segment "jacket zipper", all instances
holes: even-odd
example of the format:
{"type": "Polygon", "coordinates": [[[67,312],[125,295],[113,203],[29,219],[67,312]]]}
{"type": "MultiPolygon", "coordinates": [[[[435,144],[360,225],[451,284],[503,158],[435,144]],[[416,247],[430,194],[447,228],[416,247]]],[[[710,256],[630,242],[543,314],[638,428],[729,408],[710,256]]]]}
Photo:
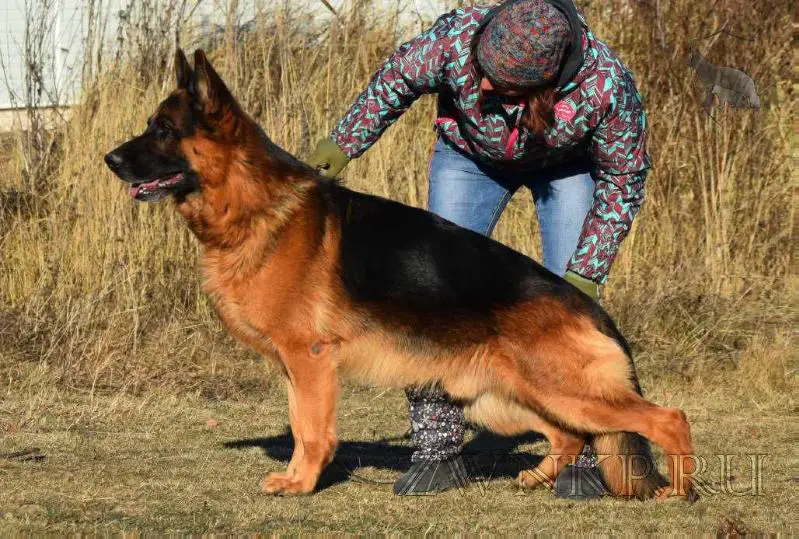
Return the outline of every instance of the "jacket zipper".
{"type": "Polygon", "coordinates": [[[513,156],[513,151],[519,136],[519,124],[523,115],[525,111],[526,100],[522,99],[519,103],[519,112],[517,115],[514,128],[509,137],[506,149],[505,160],[511,160],[513,156]]]}

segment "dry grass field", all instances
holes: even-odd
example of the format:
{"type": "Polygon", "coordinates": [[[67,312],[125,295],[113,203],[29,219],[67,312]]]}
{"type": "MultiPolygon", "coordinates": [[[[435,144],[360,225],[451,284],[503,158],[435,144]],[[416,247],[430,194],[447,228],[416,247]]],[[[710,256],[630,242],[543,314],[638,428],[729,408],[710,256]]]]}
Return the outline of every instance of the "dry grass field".
{"type": "MultiPolygon", "coordinates": [[[[401,391],[345,386],[340,411],[342,448],[315,496],[298,499],[261,496],[258,481],[268,471],[283,467],[290,453],[284,390],[276,372],[227,336],[199,289],[195,241],[169,205],[135,205],[102,163],[102,154],[142,128],[148,115],[171,88],[170,52],[174,21],[146,15],[162,4],[142,1],[136,34],[128,27],[117,59],[109,58],[85,91],[82,104],[52,130],[3,135],[0,144],[0,533],[238,532],[467,533],[681,533],[686,534],[797,533],[795,327],[797,308],[796,278],[792,273],[795,186],[792,172],[795,102],[790,2],[608,0],[579,2],[596,34],[613,46],[635,73],[647,110],[654,167],[648,179],[646,202],[612,272],[604,303],[632,344],[646,395],[660,404],[683,407],[692,423],[698,454],[707,460],[706,485],[717,490],[693,505],[603,500],[583,504],[554,499],[547,491],[520,491],[511,479],[520,462],[546,451],[542,441],[489,439],[479,432],[466,448],[474,478],[469,487],[430,498],[396,498],[389,484],[409,463],[406,406],[401,391]],[[716,64],[744,69],[757,83],[761,109],[702,108],[703,95],[685,61],[692,45],[716,64]],[[761,455],[759,495],[750,492],[751,455],[761,455]],[[719,455],[734,456],[727,471],[720,469],[719,455]]],[[[244,105],[277,143],[302,158],[332,127],[379,64],[401,40],[421,30],[411,3],[347,2],[332,19],[318,17],[324,7],[295,1],[267,7],[247,32],[230,25],[209,46],[212,59],[244,105]]],[[[433,142],[434,99],[423,98],[364,156],[344,171],[346,185],[422,207],[426,202],[426,164],[433,142]]],[[[530,193],[519,192],[500,222],[496,238],[535,258],[539,251],[530,193]]]]}

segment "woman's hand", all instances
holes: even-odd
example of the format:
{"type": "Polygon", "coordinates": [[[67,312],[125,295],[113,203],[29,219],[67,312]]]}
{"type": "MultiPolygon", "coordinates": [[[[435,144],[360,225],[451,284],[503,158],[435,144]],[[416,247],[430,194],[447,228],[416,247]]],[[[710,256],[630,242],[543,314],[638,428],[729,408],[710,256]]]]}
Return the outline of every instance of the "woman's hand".
{"type": "Polygon", "coordinates": [[[599,301],[599,294],[600,286],[599,284],[571,271],[567,271],[564,277],[566,281],[570,283],[592,299],[597,302],[599,301]]]}
{"type": "Polygon", "coordinates": [[[336,177],[349,162],[350,158],[343,152],[333,140],[326,138],[318,142],[315,150],[305,162],[316,170],[319,174],[325,177],[332,178],[336,177]]]}

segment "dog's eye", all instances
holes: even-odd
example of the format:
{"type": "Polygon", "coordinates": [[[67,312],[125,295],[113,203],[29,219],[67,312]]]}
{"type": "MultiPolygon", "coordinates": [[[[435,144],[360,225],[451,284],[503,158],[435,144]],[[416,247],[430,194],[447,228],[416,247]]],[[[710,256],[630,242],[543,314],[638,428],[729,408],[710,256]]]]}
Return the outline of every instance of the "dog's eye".
{"type": "Polygon", "coordinates": [[[176,132],[173,126],[171,126],[168,122],[164,121],[157,121],[155,125],[155,131],[157,137],[162,139],[173,138],[176,136],[176,132]]]}

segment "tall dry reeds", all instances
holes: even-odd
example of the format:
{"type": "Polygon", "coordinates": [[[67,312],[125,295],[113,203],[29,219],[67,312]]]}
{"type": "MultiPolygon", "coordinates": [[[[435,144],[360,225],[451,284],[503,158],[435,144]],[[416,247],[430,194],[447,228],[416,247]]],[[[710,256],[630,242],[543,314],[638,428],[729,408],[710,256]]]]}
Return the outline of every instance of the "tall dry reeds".
{"type": "MultiPolygon", "coordinates": [[[[725,0],[706,6],[685,0],[663,2],[614,0],[581,4],[596,34],[614,47],[635,74],[647,111],[653,168],[648,181],[646,203],[613,268],[605,304],[634,343],[643,371],[691,377],[711,371],[735,373],[741,362],[782,356],[794,311],[789,280],[793,223],[791,149],[793,102],[789,2],[725,0]],[[695,86],[685,60],[692,45],[715,63],[744,69],[757,81],[761,110],[701,109],[704,96],[695,86]]],[[[84,102],[59,129],[60,160],[47,179],[46,212],[28,211],[14,203],[12,194],[31,187],[21,179],[21,161],[11,145],[0,159],[0,291],[0,367],[12,378],[22,376],[27,365],[46,363],[67,384],[115,387],[160,384],[213,391],[247,375],[251,358],[225,337],[201,292],[196,267],[196,244],[169,205],[134,204],[103,165],[102,154],[143,128],[145,119],[169,90],[172,76],[169,56],[177,28],[148,34],[147,41],[129,35],[120,61],[102,63],[103,73],[87,85],[84,102]]],[[[179,34],[184,44],[203,43],[212,48],[210,56],[244,106],[278,144],[301,157],[308,154],[315,139],[326,135],[379,65],[401,40],[420,30],[418,17],[406,17],[411,3],[348,2],[328,18],[323,5],[290,2],[263,8],[252,23],[243,25],[234,3],[227,3],[226,29],[201,36],[187,27],[179,34]]],[[[427,162],[433,143],[434,99],[425,96],[362,158],[352,163],[343,176],[349,186],[419,206],[426,204],[427,162]]],[[[500,222],[496,238],[535,257],[538,251],[534,212],[529,193],[519,193],[500,222]]],[[[141,20],[161,24],[153,14],[140,13],[141,20]]]]}

